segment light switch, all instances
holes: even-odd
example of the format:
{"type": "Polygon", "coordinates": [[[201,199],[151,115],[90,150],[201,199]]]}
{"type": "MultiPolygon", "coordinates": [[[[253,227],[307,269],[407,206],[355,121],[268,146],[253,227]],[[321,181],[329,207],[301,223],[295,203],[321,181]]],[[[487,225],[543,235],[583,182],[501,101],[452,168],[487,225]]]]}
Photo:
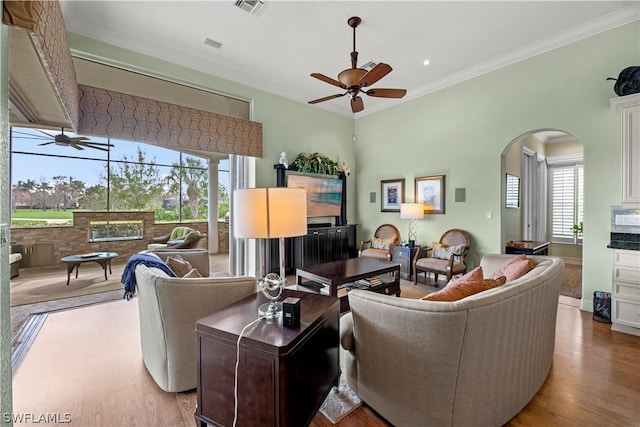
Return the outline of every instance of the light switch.
{"type": "Polygon", "coordinates": [[[493,215],[492,211],[487,211],[486,214],[486,218],[488,219],[492,219],[493,215]]]}

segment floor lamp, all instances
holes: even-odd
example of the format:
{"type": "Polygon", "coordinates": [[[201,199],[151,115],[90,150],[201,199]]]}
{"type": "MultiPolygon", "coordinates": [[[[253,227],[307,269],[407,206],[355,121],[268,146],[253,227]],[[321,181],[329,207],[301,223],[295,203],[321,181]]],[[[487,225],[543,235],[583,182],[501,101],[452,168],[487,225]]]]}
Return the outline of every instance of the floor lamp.
{"type": "Polygon", "coordinates": [[[417,233],[416,232],[416,223],[417,219],[424,219],[424,205],[421,203],[402,203],[400,207],[400,219],[410,219],[409,228],[408,239],[409,247],[413,248],[415,245],[417,233]]]}
{"type": "Polygon", "coordinates": [[[234,215],[233,232],[236,238],[245,238],[264,239],[279,238],[279,246],[280,276],[275,273],[269,273],[263,278],[259,279],[259,286],[263,294],[272,301],[260,306],[259,313],[269,319],[273,319],[279,316],[282,309],[282,304],[276,302],[280,295],[286,283],[285,258],[285,238],[305,235],[307,231],[307,217],[306,190],[276,187],[274,188],[263,188],[241,189],[234,191],[234,215]]]}

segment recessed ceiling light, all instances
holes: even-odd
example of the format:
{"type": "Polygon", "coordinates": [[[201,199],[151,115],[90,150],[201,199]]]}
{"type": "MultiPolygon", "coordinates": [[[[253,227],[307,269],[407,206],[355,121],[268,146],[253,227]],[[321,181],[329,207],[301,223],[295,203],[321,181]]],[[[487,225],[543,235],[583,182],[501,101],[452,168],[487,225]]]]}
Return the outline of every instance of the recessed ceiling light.
{"type": "Polygon", "coordinates": [[[219,49],[222,47],[222,43],[219,42],[208,38],[205,38],[203,43],[206,45],[219,49]]]}
{"type": "Polygon", "coordinates": [[[423,61],[423,65],[425,66],[428,66],[430,63],[430,59],[426,59],[423,61]]]}

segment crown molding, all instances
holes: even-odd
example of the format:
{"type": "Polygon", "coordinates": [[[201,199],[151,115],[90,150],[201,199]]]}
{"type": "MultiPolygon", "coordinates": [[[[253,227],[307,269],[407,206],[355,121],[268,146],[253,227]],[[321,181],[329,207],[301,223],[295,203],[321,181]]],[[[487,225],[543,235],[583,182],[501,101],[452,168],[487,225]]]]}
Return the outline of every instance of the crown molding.
{"type": "MultiPolygon", "coordinates": [[[[517,50],[490,60],[462,70],[447,77],[433,82],[407,94],[399,103],[406,102],[460,83],[527,59],[573,43],[636,21],[640,20],[640,4],[634,4],[579,26],[569,29],[550,37],[546,38],[517,50]]],[[[359,117],[377,112],[390,107],[390,105],[370,109],[359,117]]]]}

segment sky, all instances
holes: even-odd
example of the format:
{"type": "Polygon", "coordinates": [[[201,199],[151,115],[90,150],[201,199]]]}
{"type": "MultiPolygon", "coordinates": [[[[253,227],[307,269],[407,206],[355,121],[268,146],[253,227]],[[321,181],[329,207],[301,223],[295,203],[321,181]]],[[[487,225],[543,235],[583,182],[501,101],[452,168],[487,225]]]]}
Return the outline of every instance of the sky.
{"type": "MultiPolygon", "coordinates": [[[[85,182],[87,187],[98,184],[100,175],[104,173],[108,152],[90,148],[78,150],[68,146],[59,146],[53,143],[47,144],[53,140],[53,136],[60,133],[56,131],[21,128],[12,128],[11,147],[12,151],[11,164],[11,181],[13,186],[19,181],[26,181],[30,179],[40,183],[42,177],[51,183],[53,176],[64,176],[85,182]],[[65,157],[56,157],[37,155],[21,154],[21,152],[55,155],[65,157]],[[77,159],[71,157],[83,157],[93,160],[77,159]]],[[[124,155],[130,160],[137,160],[137,147],[143,148],[145,155],[145,161],[152,161],[155,157],[155,163],[159,165],[169,165],[160,167],[160,175],[167,175],[171,169],[170,165],[179,161],[179,152],[147,144],[125,141],[111,140],[110,156],[111,160],[122,160],[124,155]]],[[[229,183],[228,173],[221,173],[219,177],[220,183],[228,187],[229,183]]],[[[222,160],[219,165],[219,171],[228,170],[228,160],[222,160]]],[[[91,137],[90,141],[98,143],[109,143],[106,138],[91,137]]],[[[205,168],[207,164],[206,159],[188,155],[201,160],[205,168]]],[[[76,137],[74,133],[64,132],[71,137],[76,137]]]]}

